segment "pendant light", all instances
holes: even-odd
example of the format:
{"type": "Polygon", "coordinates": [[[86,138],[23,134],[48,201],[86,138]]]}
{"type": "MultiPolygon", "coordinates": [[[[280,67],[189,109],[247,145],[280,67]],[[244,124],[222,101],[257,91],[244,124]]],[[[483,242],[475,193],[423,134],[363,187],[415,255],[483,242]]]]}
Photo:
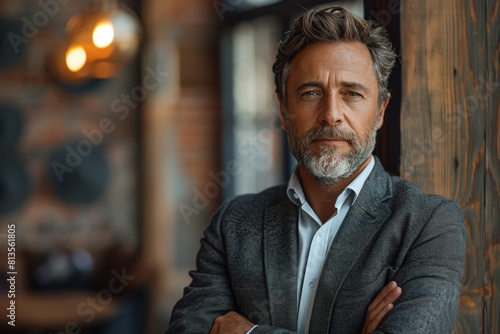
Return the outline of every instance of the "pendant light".
{"type": "Polygon", "coordinates": [[[66,40],[56,47],[50,57],[50,70],[57,80],[67,84],[81,84],[93,79],[107,79],[115,76],[126,63],[131,60],[138,50],[141,34],[139,19],[129,8],[122,4],[118,4],[116,0],[93,1],[83,12],[76,14],[69,19],[66,26],[66,40]]]}

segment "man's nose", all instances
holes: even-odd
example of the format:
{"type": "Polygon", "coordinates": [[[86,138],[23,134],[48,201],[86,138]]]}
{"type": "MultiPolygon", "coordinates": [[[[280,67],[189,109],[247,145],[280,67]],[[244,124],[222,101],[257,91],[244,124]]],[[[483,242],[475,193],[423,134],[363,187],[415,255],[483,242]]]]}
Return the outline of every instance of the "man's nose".
{"type": "Polygon", "coordinates": [[[325,97],[321,105],[320,116],[319,114],[320,119],[319,119],[322,124],[328,125],[332,126],[340,123],[344,120],[344,116],[342,108],[342,104],[338,96],[335,96],[335,94],[329,94],[325,96],[325,97]]]}

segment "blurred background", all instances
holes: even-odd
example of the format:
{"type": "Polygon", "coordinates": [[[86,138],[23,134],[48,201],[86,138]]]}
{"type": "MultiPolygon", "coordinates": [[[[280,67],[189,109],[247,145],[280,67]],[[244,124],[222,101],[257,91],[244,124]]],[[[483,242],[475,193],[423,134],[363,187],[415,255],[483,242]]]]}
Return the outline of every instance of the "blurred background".
{"type": "Polygon", "coordinates": [[[272,70],[277,44],[296,17],[308,9],[338,4],[363,17],[378,20],[388,31],[397,53],[402,55],[389,81],[392,98],[383,129],[379,132],[376,152],[389,172],[409,178],[428,191],[442,194],[459,201],[464,210],[470,235],[468,264],[456,333],[492,333],[500,327],[493,314],[500,304],[491,273],[500,268],[499,262],[486,269],[480,256],[488,246],[487,259],[499,252],[498,212],[489,209],[498,199],[498,160],[491,160],[500,139],[493,134],[493,126],[498,123],[497,94],[498,68],[498,21],[495,15],[478,14],[498,11],[498,1],[436,1],[356,0],[328,1],[243,0],[0,0],[0,241],[0,309],[5,310],[13,298],[9,296],[8,273],[15,271],[16,327],[9,326],[2,314],[1,333],[158,333],[166,330],[172,308],[190,281],[188,271],[193,269],[200,238],[212,215],[223,200],[239,194],[257,191],[287,181],[295,163],[281,129],[272,70]],[[484,57],[460,53],[460,35],[470,42],[469,50],[488,44],[484,57]],[[15,233],[15,268],[9,268],[8,240],[15,233]],[[469,180],[473,174],[476,186],[461,186],[460,180],[469,180]],[[487,96],[475,106],[468,102],[479,94],[487,96]],[[471,170],[466,163],[479,158],[477,169],[471,170]],[[495,180],[490,190],[479,187],[488,180],[495,180]],[[457,94],[442,96],[438,93],[447,90],[457,94]],[[487,152],[476,158],[482,144],[487,152]],[[477,13],[464,18],[456,13],[477,13]],[[491,240],[482,238],[488,230],[491,240]]]}

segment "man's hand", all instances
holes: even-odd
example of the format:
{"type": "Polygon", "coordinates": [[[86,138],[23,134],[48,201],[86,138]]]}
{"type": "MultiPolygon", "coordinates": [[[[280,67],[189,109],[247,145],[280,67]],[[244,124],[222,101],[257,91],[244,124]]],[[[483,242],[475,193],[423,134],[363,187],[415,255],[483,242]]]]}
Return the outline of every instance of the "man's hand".
{"type": "Polygon", "coordinates": [[[244,334],[254,326],[251,322],[241,315],[233,311],[230,311],[224,315],[216,318],[212,327],[209,334],[244,334]]]}
{"type": "MultiPolygon", "coordinates": [[[[374,300],[370,304],[368,308],[362,333],[360,334],[369,334],[375,331],[383,318],[393,307],[393,302],[399,298],[402,292],[402,288],[398,287],[396,282],[393,281],[384,287],[374,300]]],[[[216,318],[209,334],[244,334],[255,325],[241,315],[233,311],[231,311],[226,314],[216,318]]]]}
{"type": "Polygon", "coordinates": [[[386,285],[372,302],[369,306],[367,312],[364,325],[363,330],[361,334],[369,334],[375,331],[378,327],[380,323],[383,318],[393,307],[393,302],[398,299],[402,292],[402,288],[398,287],[396,282],[392,281],[387,285],[386,285]]]}

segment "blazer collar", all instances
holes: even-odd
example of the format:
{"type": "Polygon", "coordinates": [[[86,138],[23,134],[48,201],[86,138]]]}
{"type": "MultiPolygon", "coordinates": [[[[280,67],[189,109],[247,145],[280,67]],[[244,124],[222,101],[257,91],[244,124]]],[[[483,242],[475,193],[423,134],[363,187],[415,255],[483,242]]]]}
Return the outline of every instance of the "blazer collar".
{"type": "Polygon", "coordinates": [[[325,262],[315,298],[310,325],[310,334],[327,333],[333,307],[338,291],[352,267],[376,233],[389,216],[391,211],[388,203],[392,195],[392,183],[390,178],[383,168],[379,160],[375,157],[375,166],[365,183],[356,201],[351,208],[343,222],[330,248],[325,262]]]}

